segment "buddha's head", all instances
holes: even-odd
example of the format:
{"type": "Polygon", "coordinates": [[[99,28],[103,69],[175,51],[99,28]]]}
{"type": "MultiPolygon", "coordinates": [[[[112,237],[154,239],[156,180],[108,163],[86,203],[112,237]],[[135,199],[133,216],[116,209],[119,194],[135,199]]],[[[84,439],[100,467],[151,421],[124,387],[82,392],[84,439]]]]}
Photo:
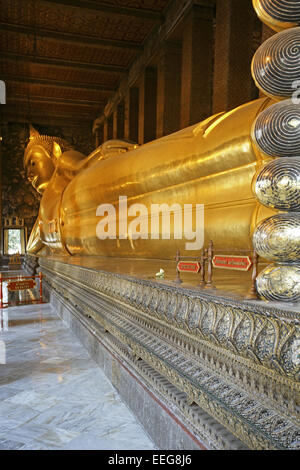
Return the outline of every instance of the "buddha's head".
{"type": "Polygon", "coordinates": [[[59,159],[63,152],[72,148],[70,144],[62,139],[58,138],[41,135],[32,127],[30,127],[30,139],[24,154],[24,166],[28,180],[29,180],[34,188],[41,194],[44,192],[48,185],[57,165],[59,159]]]}

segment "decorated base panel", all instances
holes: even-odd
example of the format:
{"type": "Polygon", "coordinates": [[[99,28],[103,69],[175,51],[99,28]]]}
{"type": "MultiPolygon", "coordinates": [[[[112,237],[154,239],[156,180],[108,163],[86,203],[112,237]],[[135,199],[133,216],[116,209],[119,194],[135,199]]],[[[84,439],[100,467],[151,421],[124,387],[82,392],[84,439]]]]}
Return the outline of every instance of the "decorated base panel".
{"type": "Polygon", "coordinates": [[[105,371],[159,448],[188,449],[297,449],[299,445],[299,382],[300,364],[299,360],[300,328],[296,309],[280,307],[260,301],[245,301],[202,289],[193,289],[175,285],[163,280],[158,281],[80,266],[56,259],[40,258],[39,261],[50,301],[105,371]]]}

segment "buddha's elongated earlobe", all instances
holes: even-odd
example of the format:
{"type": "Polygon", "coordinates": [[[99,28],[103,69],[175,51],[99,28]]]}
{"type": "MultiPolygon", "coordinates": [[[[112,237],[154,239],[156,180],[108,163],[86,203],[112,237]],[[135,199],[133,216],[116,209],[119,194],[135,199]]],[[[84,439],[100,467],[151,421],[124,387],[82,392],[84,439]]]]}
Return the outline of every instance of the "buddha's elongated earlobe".
{"type": "Polygon", "coordinates": [[[56,160],[57,160],[61,157],[62,153],[61,147],[60,146],[57,142],[53,141],[53,145],[52,152],[56,160]]]}

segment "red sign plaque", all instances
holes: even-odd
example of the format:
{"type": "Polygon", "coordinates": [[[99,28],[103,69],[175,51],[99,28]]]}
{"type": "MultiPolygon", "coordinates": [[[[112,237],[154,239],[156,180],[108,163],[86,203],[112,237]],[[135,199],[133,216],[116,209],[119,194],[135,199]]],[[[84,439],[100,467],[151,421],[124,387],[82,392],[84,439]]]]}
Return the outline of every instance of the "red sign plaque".
{"type": "Polygon", "coordinates": [[[179,272],[187,272],[198,273],[200,269],[200,264],[197,262],[186,262],[182,261],[178,263],[177,268],[179,272]]]}
{"type": "Polygon", "coordinates": [[[25,280],[23,281],[17,281],[8,283],[8,290],[11,291],[16,291],[23,290],[32,289],[36,286],[36,282],[33,280],[25,280]]]}
{"type": "Polygon", "coordinates": [[[215,255],[212,261],[215,268],[231,269],[233,270],[248,271],[252,265],[252,263],[251,259],[247,256],[237,256],[215,255]]]}

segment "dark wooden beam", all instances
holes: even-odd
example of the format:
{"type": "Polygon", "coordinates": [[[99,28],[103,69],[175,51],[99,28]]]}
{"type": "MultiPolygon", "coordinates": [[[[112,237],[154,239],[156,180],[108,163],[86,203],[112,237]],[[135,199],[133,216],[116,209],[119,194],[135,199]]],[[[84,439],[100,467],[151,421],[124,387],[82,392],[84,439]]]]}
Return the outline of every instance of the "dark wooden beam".
{"type": "Polygon", "coordinates": [[[18,76],[2,74],[1,79],[8,83],[12,82],[36,84],[51,87],[57,88],[80,89],[83,91],[107,92],[111,92],[115,90],[115,88],[110,86],[100,85],[85,83],[76,83],[72,82],[72,83],[62,81],[39,78],[34,78],[26,76],[18,76]]]}
{"type": "MultiPolygon", "coordinates": [[[[25,114],[38,113],[42,114],[46,111],[46,115],[51,114],[56,115],[62,117],[70,117],[74,118],[74,114],[73,110],[63,108],[57,109],[52,109],[48,107],[41,107],[37,104],[30,102],[20,102],[14,101],[9,103],[5,105],[0,106],[6,109],[3,110],[4,113],[9,112],[15,112],[16,114],[20,114],[24,113],[25,114]]],[[[90,118],[90,116],[94,115],[96,111],[90,109],[84,108],[84,110],[81,110],[76,113],[76,118],[90,118]]]]}
{"type": "Polygon", "coordinates": [[[86,122],[90,123],[93,119],[93,113],[83,113],[74,115],[74,113],[59,113],[51,111],[45,112],[38,109],[31,109],[19,108],[14,104],[12,105],[1,105],[0,115],[3,122],[8,119],[12,122],[14,118],[15,119],[20,118],[25,119],[28,121],[38,117],[48,118],[60,120],[68,120],[85,123],[86,122]],[[3,111],[2,108],[6,108],[3,111]]]}
{"type": "Polygon", "coordinates": [[[14,122],[17,123],[33,123],[47,125],[51,125],[67,127],[77,127],[90,129],[92,124],[93,118],[89,119],[85,118],[75,118],[71,116],[54,115],[50,114],[46,115],[45,113],[41,114],[34,114],[32,113],[29,117],[28,113],[20,113],[18,114],[10,112],[0,112],[0,123],[14,122]]]}
{"type": "Polygon", "coordinates": [[[39,103],[56,104],[63,104],[76,106],[83,107],[95,108],[100,109],[98,108],[103,108],[106,101],[98,101],[78,100],[74,100],[62,98],[56,98],[40,96],[34,96],[18,95],[19,94],[8,97],[8,104],[12,103],[16,101],[39,103]]]}
{"type": "Polygon", "coordinates": [[[199,6],[210,7],[214,8],[218,0],[194,0],[194,4],[199,6]]]}
{"type": "Polygon", "coordinates": [[[96,48],[107,48],[105,49],[117,48],[135,51],[142,51],[143,46],[134,42],[108,39],[102,39],[97,37],[74,34],[66,32],[49,30],[41,28],[35,28],[31,26],[22,25],[0,22],[0,29],[5,31],[49,38],[61,42],[92,46],[96,48]]]}
{"type": "Polygon", "coordinates": [[[57,67],[68,68],[91,71],[107,72],[111,73],[122,74],[126,74],[126,70],[123,66],[101,64],[80,62],[70,60],[56,59],[49,57],[42,57],[31,55],[26,55],[18,54],[10,52],[1,52],[1,57],[4,59],[12,60],[20,62],[29,62],[37,64],[46,65],[49,67],[57,67]]]}
{"type": "Polygon", "coordinates": [[[110,15],[114,15],[139,18],[145,20],[150,20],[156,23],[161,23],[164,18],[162,13],[156,11],[144,9],[139,9],[130,7],[122,6],[111,5],[87,0],[84,1],[80,0],[49,0],[49,3],[53,4],[54,3],[60,5],[70,6],[88,10],[96,11],[110,15]]]}

